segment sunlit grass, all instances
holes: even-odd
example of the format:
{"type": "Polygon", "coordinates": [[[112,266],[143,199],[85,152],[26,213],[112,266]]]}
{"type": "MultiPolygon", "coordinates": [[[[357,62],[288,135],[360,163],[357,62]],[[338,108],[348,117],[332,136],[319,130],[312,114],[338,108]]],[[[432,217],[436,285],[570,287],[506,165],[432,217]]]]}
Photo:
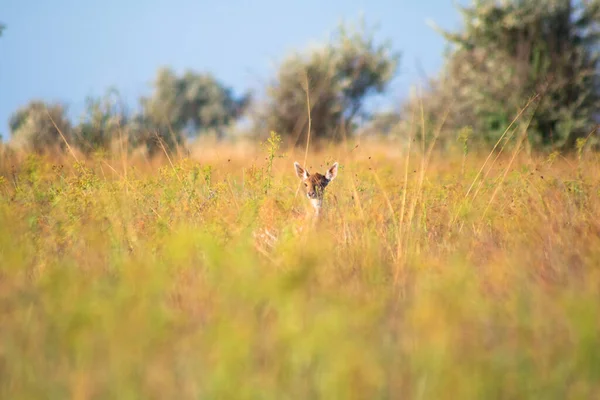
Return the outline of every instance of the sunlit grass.
{"type": "Polygon", "coordinates": [[[453,155],[434,153],[424,172],[419,149],[413,152],[406,169],[406,153],[401,145],[333,146],[309,155],[308,170],[322,172],[335,159],[341,164],[338,178],[327,187],[325,211],[316,226],[308,219],[309,205],[299,188],[292,161],[303,159],[303,150],[270,159],[268,149],[214,148],[193,152],[191,157],[145,163],[136,159],[94,158],[76,163],[73,158],[51,159],[32,156],[0,160],[0,397],[8,399],[70,398],[235,398],[304,399],[475,398],[588,399],[600,396],[600,164],[593,153],[571,158],[518,155],[509,169],[510,153],[489,165],[466,196],[487,154],[457,152],[453,155]],[[277,239],[268,242],[259,234],[266,229],[277,239]]]}

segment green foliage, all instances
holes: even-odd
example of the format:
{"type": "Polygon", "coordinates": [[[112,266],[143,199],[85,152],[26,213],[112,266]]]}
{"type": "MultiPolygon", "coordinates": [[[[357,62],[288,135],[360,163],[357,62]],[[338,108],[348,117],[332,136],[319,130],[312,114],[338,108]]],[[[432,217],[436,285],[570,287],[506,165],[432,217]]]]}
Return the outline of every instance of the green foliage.
{"type": "Polygon", "coordinates": [[[463,159],[461,170],[461,176],[464,176],[466,159],[468,155],[469,151],[469,145],[468,141],[473,132],[469,127],[464,127],[466,128],[461,129],[457,138],[458,142],[462,143],[462,147],[463,159]]]}
{"type": "Polygon", "coordinates": [[[80,123],[75,129],[75,145],[87,154],[94,152],[103,152],[107,153],[144,148],[150,157],[166,152],[172,153],[185,143],[183,135],[178,132],[174,132],[165,127],[158,126],[148,117],[143,114],[130,114],[117,89],[110,89],[102,98],[87,98],[87,109],[80,123]]]}
{"type": "Polygon", "coordinates": [[[12,114],[9,123],[11,134],[11,145],[16,148],[27,151],[32,151],[38,153],[43,153],[49,151],[60,151],[66,147],[65,140],[70,141],[72,134],[72,127],[66,115],[66,109],[62,104],[56,103],[46,103],[42,101],[34,100],[25,106],[20,108],[12,114]]]}
{"type": "Polygon", "coordinates": [[[6,28],[5,24],[0,23],[0,35],[1,37],[3,32],[6,28]]]}
{"type": "Polygon", "coordinates": [[[580,2],[561,0],[531,0],[498,2],[491,0],[482,0],[463,8],[464,26],[460,33],[441,32],[452,45],[442,76],[433,82],[431,89],[423,98],[430,114],[439,118],[448,109],[447,127],[452,131],[470,125],[485,141],[494,142],[533,95],[540,94],[539,100],[532,105],[531,129],[533,144],[539,147],[559,145],[566,149],[575,148],[576,138],[587,135],[593,127],[600,107],[599,53],[600,37],[600,7],[598,1],[580,2]]]}
{"type": "Polygon", "coordinates": [[[258,130],[275,130],[285,136],[291,137],[294,144],[301,145],[305,143],[309,125],[308,108],[310,103],[311,136],[316,139],[340,139],[343,134],[352,133],[356,116],[368,117],[363,108],[364,102],[370,95],[383,92],[395,74],[400,56],[391,52],[389,43],[376,43],[372,32],[368,32],[363,25],[358,29],[349,29],[342,25],[331,42],[302,53],[295,53],[287,57],[280,66],[276,78],[267,88],[268,101],[258,120],[258,130]]]}
{"type": "Polygon", "coordinates": [[[128,119],[127,129],[126,130],[131,148],[144,148],[150,157],[164,152],[171,153],[176,151],[181,148],[185,148],[186,142],[186,137],[180,132],[163,125],[157,125],[152,117],[139,113],[128,119]]]}
{"type": "Polygon", "coordinates": [[[80,123],[76,128],[75,140],[75,144],[78,148],[87,153],[99,150],[108,151],[118,138],[123,136],[128,123],[127,114],[124,103],[120,97],[119,92],[115,89],[111,89],[101,98],[95,98],[89,97],[86,101],[87,108],[80,123]]]}
{"type": "Polygon", "coordinates": [[[224,86],[209,73],[201,74],[189,70],[179,77],[171,70],[167,68],[163,68],[158,71],[151,97],[141,99],[144,118],[165,136],[164,131],[170,130],[182,135],[184,130],[193,135],[200,133],[213,132],[221,137],[225,128],[231,124],[242,115],[250,101],[249,95],[245,95],[239,98],[235,97],[230,89],[224,86]]]}
{"type": "Polygon", "coordinates": [[[468,154],[468,142],[469,138],[473,133],[471,128],[465,127],[460,131],[458,136],[457,139],[459,142],[463,144],[463,155],[466,157],[468,154]]]}
{"type": "Polygon", "coordinates": [[[277,155],[277,151],[279,150],[281,142],[281,136],[275,132],[272,131],[269,138],[263,144],[267,151],[267,172],[266,170],[267,177],[267,181],[265,185],[265,193],[267,193],[271,187],[273,163],[276,157],[283,158],[283,155],[277,155]]]}

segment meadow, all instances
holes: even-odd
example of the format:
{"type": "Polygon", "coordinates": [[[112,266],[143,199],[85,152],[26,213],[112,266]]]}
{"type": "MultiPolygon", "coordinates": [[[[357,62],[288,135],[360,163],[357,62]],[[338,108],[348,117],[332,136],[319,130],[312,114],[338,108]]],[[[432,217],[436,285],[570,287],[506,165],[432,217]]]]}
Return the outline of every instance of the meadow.
{"type": "Polygon", "coordinates": [[[432,151],[418,142],[370,142],[329,145],[307,154],[308,171],[323,173],[332,162],[339,161],[339,175],[326,189],[324,211],[316,224],[310,217],[311,209],[294,172],[293,161],[304,162],[305,149],[279,149],[276,140],[263,146],[239,145],[196,146],[191,153],[159,157],[151,161],[125,153],[88,157],[68,152],[62,156],[0,155],[0,398],[7,399],[587,399],[600,397],[600,156],[584,150],[569,156],[530,153],[522,148],[497,148],[494,152],[432,151]]]}

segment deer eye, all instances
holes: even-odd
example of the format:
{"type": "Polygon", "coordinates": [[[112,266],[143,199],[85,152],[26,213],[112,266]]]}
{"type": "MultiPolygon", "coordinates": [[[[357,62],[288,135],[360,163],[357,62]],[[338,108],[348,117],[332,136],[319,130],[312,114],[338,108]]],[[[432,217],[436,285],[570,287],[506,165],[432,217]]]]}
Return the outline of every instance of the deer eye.
{"type": "Polygon", "coordinates": [[[305,187],[307,187],[309,185],[306,183],[304,183],[305,187]]]}

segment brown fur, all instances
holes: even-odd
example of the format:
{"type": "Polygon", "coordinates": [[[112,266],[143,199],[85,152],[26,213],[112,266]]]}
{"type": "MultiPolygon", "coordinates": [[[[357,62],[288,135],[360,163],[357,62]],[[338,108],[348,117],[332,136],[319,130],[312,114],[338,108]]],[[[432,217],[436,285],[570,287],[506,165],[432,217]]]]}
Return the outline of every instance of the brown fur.
{"type": "Polygon", "coordinates": [[[328,170],[325,175],[318,173],[311,174],[305,169],[301,167],[299,163],[295,162],[294,165],[297,176],[301,179],[304,185],[307,197],[310,199],[313,206],[316,210],[318,212],[321,206],[325,189],[332,180],[337,176],[338,166],[337,162],[332,165],[328,170]]]}

